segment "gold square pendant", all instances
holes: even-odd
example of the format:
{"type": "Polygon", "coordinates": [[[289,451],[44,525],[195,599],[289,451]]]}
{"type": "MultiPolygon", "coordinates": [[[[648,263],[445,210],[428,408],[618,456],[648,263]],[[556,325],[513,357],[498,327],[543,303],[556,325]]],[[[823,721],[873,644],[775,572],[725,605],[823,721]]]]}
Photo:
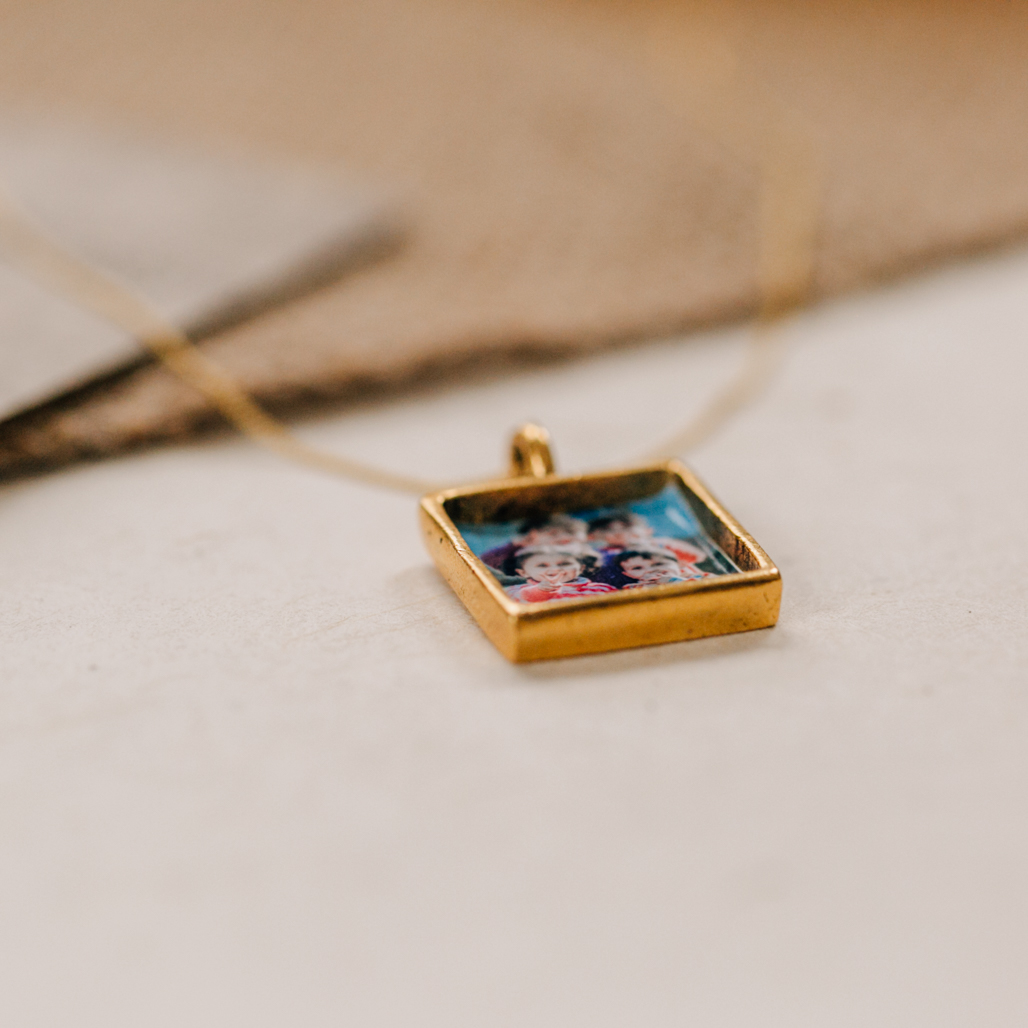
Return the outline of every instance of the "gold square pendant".
{"type": "Polygon", "coordinates": [[[674,460],[629,470],[565,477],[554,474],[545,431],[528,425],[515,438],[511,478],[443,491],[421,499],[421,521],[429,551],[440,571],[491,641],[511,662],[547,659],[691,639],[770,627],[778,620],[782,585],[780,573],[764,551],[685,466],[674,460]]]}

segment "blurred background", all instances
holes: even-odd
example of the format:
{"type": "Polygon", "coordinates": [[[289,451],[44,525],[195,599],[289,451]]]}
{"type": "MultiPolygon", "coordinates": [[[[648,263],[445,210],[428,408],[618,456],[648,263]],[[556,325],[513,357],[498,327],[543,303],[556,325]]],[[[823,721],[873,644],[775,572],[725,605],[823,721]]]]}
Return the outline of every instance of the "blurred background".
{"type": "MultiPolygon", "coordinates": [[[[871,4],[577,0],[490,3],[417,1],[400,3],[76,4],[5,5],[0,86],[10,151],[23,150],[21,201],[32,187],[55,235],[93,259],[124,250],[118,273],[173,261],[202,268],[213,249],[253,247],[253,227],[267,223],[265,278],[251,270],[250,297],[268,291],[271,313],[219,334],[210,350],[260,397],[283,409],[519,359],[556,356],[747,316],[776,288],[816,298],[1017,237],[1028,222],[1028,145],[1019,129],[1028,113],[1022,5],[1005,2],[871,4]],[[299,170],[336,180],[365,211],[348,219],[359,270],[287,307],[264,279],[296,272],[301,243],[284,239],[293,223],[269,212],[310,187],[294,179],[299,170]],[[177,211],[207,189],[207,203],[173,242],[140,222],[140,211],[177,211]],[[261,191],[252,181],[271,162],[295,177],[261,191]],[[232,177],[195,164],[240,159],[232,177]],[[155,179],[154,167],[182,165],[187,152],[194,165],[155,179]],[[230,220],[224,198],[249,193],[230,220]],[[381,247],[386,222],[396,243],[381,247]]],[[[203,400],[162,372],[145,369],[116,385],[3,427],[0,467],[29,469],[187,432],[213,421],[203,400]]],[[[306,216],[341,234],[337,204],[310,199],[306,216]]],[[[220,282],[205,305],[228,301],[220,282]]],[[[200,336],[227,325],[208,316],[200,336]]]]}

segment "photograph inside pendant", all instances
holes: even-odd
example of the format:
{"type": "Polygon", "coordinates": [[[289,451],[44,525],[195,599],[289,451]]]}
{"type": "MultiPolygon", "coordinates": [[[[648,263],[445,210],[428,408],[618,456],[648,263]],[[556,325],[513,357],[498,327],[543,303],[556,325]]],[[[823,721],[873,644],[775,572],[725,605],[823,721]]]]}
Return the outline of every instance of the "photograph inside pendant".
{"type": "Polygon", "coordinates": [[[543,513],[504,522],[457,522],[456,526],[473,553],[482,561],[510,597],[524,604],[577,598],[678,583],[735,573],[741,570],[706,532],[681,491],[669,484],[657,494],[609,506],[543,513]]]}

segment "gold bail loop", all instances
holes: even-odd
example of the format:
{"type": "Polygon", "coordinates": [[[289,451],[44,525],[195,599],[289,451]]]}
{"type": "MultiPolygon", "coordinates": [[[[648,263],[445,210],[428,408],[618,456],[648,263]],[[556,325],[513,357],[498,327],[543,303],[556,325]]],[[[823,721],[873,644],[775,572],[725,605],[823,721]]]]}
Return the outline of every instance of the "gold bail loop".
{"type": "Polygon", "coordinates": [[[530,423],[522,426],[513,437],[511,447],[510,477],[532,477],[541,478],[554,474],[554,462],[549,443],[549,433],[540,426],[530,423]]]}

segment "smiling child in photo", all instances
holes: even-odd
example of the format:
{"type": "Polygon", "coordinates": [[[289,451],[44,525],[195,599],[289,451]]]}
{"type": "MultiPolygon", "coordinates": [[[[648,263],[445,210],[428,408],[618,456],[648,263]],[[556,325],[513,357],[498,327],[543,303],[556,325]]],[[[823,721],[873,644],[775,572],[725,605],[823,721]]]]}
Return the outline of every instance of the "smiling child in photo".
{"type": "Polygon", "coordinates": [[[607,563],[611,579],[623,589],[629,589],[684,582],[713,576],[699,569],[693,564],[680,561],[677,555],[671,551],[639,548],[621,551],[610,556],[607,563]]]}
{"type": "Polygon", "coordinates": [[[502,570],[507,576],[518,576],[525,579],[525,584],[509,586],[505,591],[514,599],[530,603],[616,592],[614,587],[587,577],[596,567],[600,556],[593,551],[580,546],[535,546],[522,549],[508,557],[502,570]]]}
{"type": "Polygon", "coordinates": [[[480,559],[487,565],[497,570],[503,570],[508,560],[519,551],[532,547],[543,546],[581,546],[586,543],[587,522],[564,514],[558,514],[524,520],[518,527],[517,533],[507,543],[493,548],[482,554],[480,559]]]}

